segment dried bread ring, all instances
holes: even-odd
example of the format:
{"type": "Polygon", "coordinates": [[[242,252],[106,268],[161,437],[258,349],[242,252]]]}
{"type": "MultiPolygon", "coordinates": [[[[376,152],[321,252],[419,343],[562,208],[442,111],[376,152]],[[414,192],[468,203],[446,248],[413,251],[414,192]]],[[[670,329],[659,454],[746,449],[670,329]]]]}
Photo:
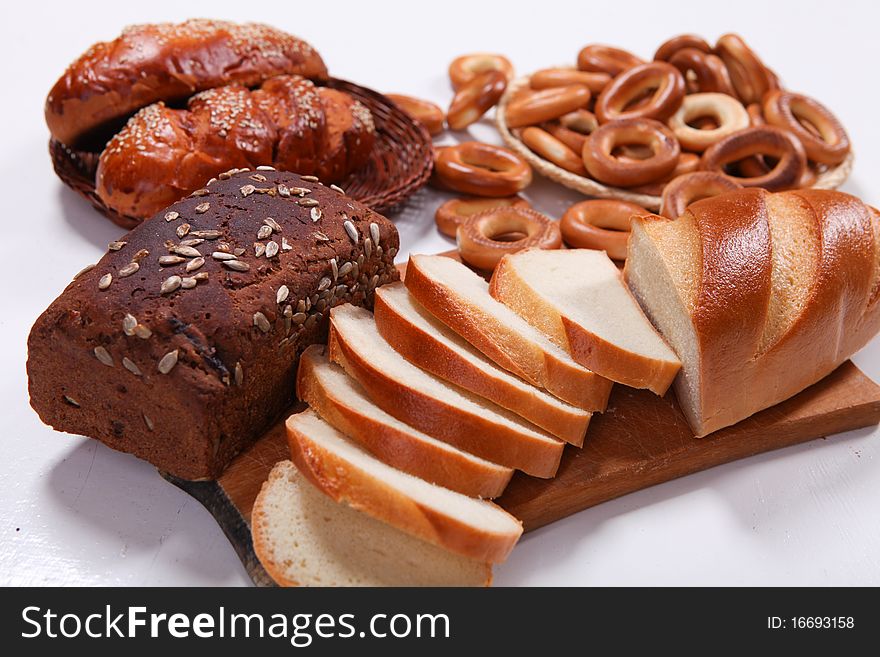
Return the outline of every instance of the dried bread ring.
{"type": "Polygon", "coordinates": [[[451,130],[462,130],[478,120],[499,101],[507,87],[507,80],[503,72],[495,70],[489,70],[474,77],[457,90],[447,112],[447,122],[451,130]]]}
{"type": "Polygon", "coordinates": [[[850,143],[847,133],[838,119],[823,105],[817,101],[804,95],[774,89],[765,95],[762,106],[764,118],[771,125],[790,130],[801,142],[810,160],[831,166],[835,166],[843,162],[850,150],[850,143]],[[804,123],[815,128],[814,132],[805,127],[804,123]]]}
{"type": "Polygon", "coordinates": [[[679,159],[680,147],[672,132],[662,123],[648,119],[627,119],[604,124],[591,134],[584,147],[582,155],[585,165],[591,176],[600,182],[621,187],[631,187],[648,183],[661,179],[673,171],[679,159]],[[654,154],[650,157],[642,160],[622,159],[613,156],[614,148],[624,144],[639,144],[649,146],[654,154]]]}
{"type": "Polygon", "coordinates": [[[435,213],[435,220],[438,230],[449,237],[455,238],[459,224],[466,218],[489,209],[501,207],[510,207],[531,208],[530,204],[523,198],[519,196],[496,198],[474,197],[466,197],[450,199],[439,206],[435,213]]]}
{"type": "Polygon", "coordinates": [[[556,87],[574,85],[582,85],[588,87],[593,94],[599,94],[611,80],[611,76],[606,73],[576,70],[567,68],[550,68],[537,71],[529,78],[529,86],[535,90],[539,90],[556,87]]]}
{"type": "Polygon", "coordinates": [[[508,82],[514,78],[514,68],[509,59],[500,54],[488,53],[473,53],[457,57],[450,63],[448,72],[453,89],[456,91],[479,74],[492,70],[502,71],[508,82]]]}
{"type": "Polygon", "coordinates": [[[459,225],[457,235],[459,253],[463,261],[474,267],[485,270],[493,270],[504,255],[517,252],[528,248],[557,249],[561,247],[562,241],[558,223],[535,210],[515,207],[502,207],[484,211],[468,218],[459,225]],[[508,238],[512,236],[520,238],[511,240],[498,238],[508,238]]]}
{"type": "Polygon", "coordinates": [[[445,117],[442,109],[438,106],[428,101],[410,96],[399,94],[385,94],[387,98],[396,104],[403,112],[426,128],[430,135],[434,136],[443,131],[445,117]]]}
{"type": "Polygon", "coordinates": [[[727,34],[718,39],[715,50],[727,67],[732,82],[738,96],[744,105],[762,101],[764,94],[768,91],[777,87],[778,82],[774,74],[768,71],[761,60],[748,46],[742,38],[735,34],[727,34]]]}
{"type": "Polygon", "coordinates": [[[635,118],[645,118],[666,121],[679,107],[686,92],[684,77],[674,66],[664,62],[652,62],[631,68],[616,77],[600,94],[595,104],[595,113],[600,123],[605,123],[613,120],[635,118]],[[647,97],[643,104],[631,107],[632,103],[643,97],[647,97]]]}
{"type": "Polygon", "coordinates": [[[736,96],[727,68],[723,61],[716,55],[692,48],[683,48],[677,52],[669,59],[669,63],[677,68],[685,78],[689,93],[706,92],[716,92],[736,96]],[[693,76],[693,80],[687,80],[690,72],[693,76]]]}
{"type": "Polygon", "coordinates": [[[778,191],[796,188],[803,176],[807,161],[804,149],[800,141],[789,132],[772,126],[761,126],[750,128],[728,135],[708,148],[702,156],[700,169],[719,172],[745,187],[761,187],[771,191],[778,191]],[[767,173],[759,176],[745,177],[729,176],[724,170],[726,166],[755,155],[769,156],[777,160],[775,166],[767,173]]]}
{"type": "Polygon", "coordinates": [[[579,53],[577,59],[577,69],[584,71],[605,73],[613,77],[633,67],[645,63],[642,59],[623,49],[597,44],[592,44],[583,48],[579,53]]]}
{"type": "Polygon", "coordinates": [[[713,197],[731,191],[743,188],[740,184],[729,177],[712,171],[698,171],[676,177],[665,186],[662,196],[660,214],[671,219],[676,219],[683,214],[688,205],[698,200],[713,197]]]}
{"type": "Polygon", "coordinates": [[[586,171],[582,158],[565,143],[547,131],[537,127],[531,126],[523,130],[520,137],[524,144],[535,153],[547,160],[566,170],[581,176],[586,175],[586,171]]]}
{"type": "Polygon", "coordinates": [[[672,38],[663,43],[656,52],[653,59],[656,61],[670,61],[679,52],[684,49],[691,49],[708,54],[712,51],[711,47],[703,38],[693,34],[684,34],[672,38]]]}
{"type": "Polygon", "coordinates": [[[511,100],[507,105],[505,117],[508,127],[513,128],[535,125],[551,120],[586,106],[591,98],[591,91],[585,85],[570,85],[562,87],[553,87],[528,93],[511,100]]]}
{"type": "Polygon", "coordinates": [[[479,142],[472,141],[438,149],[435,159],[435,172],[441,183],[450,189],[472,195],[494,197],[505,197],[514,195],[529,185],[532,179],[532,171],[527,162],[519,155],[505,148],[479,142]]]}
{"type": "Polygon", "coordinates": [[[610,258],[617,260],[625,260],[632,216],[650,214],[646,209],[636,204],[620,200],[604,199],[582,201],[568,208],[560,220],[560,228],[564,242],[571,247],[604,250],[610,258]]]}
{"type": "Polygon", "coordinates": [[[669,125],[679,142],[682,148],[696,152],[701,152],[727,135],[749,127],[750,119],[748,112],[736,98],[722,93],[699,93],[686,96],[677,112],[669,120],[669,125]],[[719,126],[714,129],[700,129],[690,126],[689,122],[705,116],[712,117],[719,126]]]}

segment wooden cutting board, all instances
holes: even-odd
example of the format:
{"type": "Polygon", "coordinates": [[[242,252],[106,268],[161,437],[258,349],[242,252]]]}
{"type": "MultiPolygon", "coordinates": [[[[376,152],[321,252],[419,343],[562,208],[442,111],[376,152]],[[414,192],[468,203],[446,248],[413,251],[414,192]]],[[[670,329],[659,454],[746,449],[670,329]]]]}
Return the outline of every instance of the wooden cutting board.
{"type": "MultiPolygon", "coordinates": [[[[516,473],[499,503],[523,521],[526,532],[592,506],[647,487],[742,458],[880,422],[880,388],[849,361],[826,378],[791,399],[706,438],[694,439],[671,393],[662,399],[649,392],[615,385],[605,414],[594,414],[583,449],[567,447],[557,477],[547,481],[516,473]]],[[[274,463],[289,457],[283,422],[278,423],[250,449],[238,456],[219,480],[208,482],[189,482],[166,475],[167,479],[197,499],[215,516],[256,585],[273,585],[252,550],[249,522],[254,500],[274,463]]]]}
{"type": "MultiPolygon", "coordinates": [[[[583,449],[566,447],[557,476],[551,480],[538,479],[516,472],[503,496],[496,501],[522,521],[527,532],[597,504],[660,483],[749,456],[880,423],[880,388],[848,360],[830,375],[793,398],[700,440],[693,437],[672,392],[661,398],[648,391],[614,385],[606,412],[593,415],[583,449]]],[[[218,481],[192,482],[164,474],[165,478],[199,500],[213,515],[232,544],[253,581],[260,586],[274,585],[253,552],[249,522],[255,498],[275,463],[289,457],[284,422],[279,422],[249,449],[237,457],[218,481]]],[[[457,252],[443,254],[458,259],[457,252]]],[[[290,412],[305,408],[301,405],[290,412]]]]}

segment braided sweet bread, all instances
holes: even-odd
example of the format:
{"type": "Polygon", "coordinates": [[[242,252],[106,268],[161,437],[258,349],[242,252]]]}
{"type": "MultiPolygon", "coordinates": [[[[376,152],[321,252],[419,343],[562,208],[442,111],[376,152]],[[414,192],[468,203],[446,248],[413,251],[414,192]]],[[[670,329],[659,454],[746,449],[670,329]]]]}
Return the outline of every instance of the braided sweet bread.
{"type": "Polygon", "coordinates": [[[97,193],[107,206],[124,215],[146,217],[203,186],[210,178],[230,169],[268,165],[306,175],[316,175],[328,183],[340,182],[367,161],[375,139],[375,128],[370,110],[344,92],[315,86],[310,80],[297,76],[278,76],[267,81],[254,91],[236,84],[206,90],[190,98],[185,109],[174,109],[160,102],[141,109],[110,141],[100,157],[97,174],[97,193]]]}

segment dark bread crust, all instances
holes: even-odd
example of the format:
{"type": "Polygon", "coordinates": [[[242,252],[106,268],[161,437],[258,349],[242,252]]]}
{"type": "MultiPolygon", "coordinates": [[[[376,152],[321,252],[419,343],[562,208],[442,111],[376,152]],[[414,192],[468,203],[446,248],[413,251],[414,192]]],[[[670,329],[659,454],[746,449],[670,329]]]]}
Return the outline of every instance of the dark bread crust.
{"type": "Polygon", "coordinates": [[[122,215],[146,218],[203,185],[211,178],[228,169],[266,165],[305,175],[317,175],[327,183],[338,183],[367,162],[375,140],[375,128],[370,110],[344,92],[316,87],[311,81],[299,76],[277,76],[253,91],[241,85],[230,85],[207,90],[190,98],[186,109],[174,109],[159,103],[142,108],[109,142],[100,157],[96,178],[96,191],[106,205],[122,215]]]}
{"type": "Polygon", "coordinates": [[[130,452],[179,477],[193,479],[217,477],[236,454],[251,444],[293,401],[298,356],[306,346],[326,340],[329,308],[343,302],[372,306],[375,286],[399,278],[392,261],[399,245],[396,229],[387,219],[334,190],[290,173],[248,170],[212,183],[203,194],[182,199],[167,210],[180,216],[166,222],[164,210],[125,235],[122,248],[107,253],[94,268],[78,276],[36,321],[28,340],[28,373],[31,404],[44,422],[58,430],[95,437],[114,449],[130,452]],[[219,231],[219,237],[192,246],[206,258],[203,266],[191,272],[184,271],[192,256],[173,266],[161,266],[157,260],[188,239],[200,239],[200,231],[219,231]],[[193,288],[161,293],[161,285],[172,276],[191,277],[206,274],[193,288]],[[250,269],[237,272],[210,254],[225,247],[232,251],[246,249],[236,260],[250,269]],[[282,237],[290,247],[271,258],[255,255],[254,243],[282,245],[282,237]],[[319,201],[317,208],[302,206],[296,194],[281,197],[284,187],[312,189],[304,198],[319,201]],[[258,241],[256,234],[267,218],[273,218],[282,230],[258,241]],[[139,262],[138,271],[125,277],[120,274],[134,260],[139,262]],[[356,244],[343,226],[347,219],[357,230],[356,244]],[[136,318],[137,328],[124,329],[126,313],[136,318]],[[159,371],[161,361],[167,369],[176,349],[177,361],[165,375],[159,371]],[[113,278],[106,290],[99,289],[101,279],[109,273],[113,278]],[[344,273],[334,280],[333,257],[344,273]],[[288,297],[279,303],[281,285],[288,287],[288,297]],[[316,222],[311,215],[315,208],[322,213],[316,222]]]}
{"type": "Polygon", "coordinates": [[[165,23],[130,26],[114,41],[97,43],[71,64],[49,93],[45,106],[45,117],[51,134],[61,142],[76,147],[93,132],[106,124],[115,122],[154,102],[182,100],[200,91],[233,83],[252,87],[277,74],[297,74],[315,80],[327,79],[327,68],[319,54],[307,43],[298,38],[268,26],[254,23],[243,24],[201,19],[193,19],[179,24],[165,23]]]}

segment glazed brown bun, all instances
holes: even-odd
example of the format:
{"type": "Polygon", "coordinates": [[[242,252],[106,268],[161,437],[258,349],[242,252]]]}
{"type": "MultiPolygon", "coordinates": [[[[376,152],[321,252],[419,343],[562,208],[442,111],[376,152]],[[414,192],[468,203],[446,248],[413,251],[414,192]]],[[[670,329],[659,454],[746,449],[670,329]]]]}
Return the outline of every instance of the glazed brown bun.
{"type": "Polygon", "coordinates": [[[114,41],[97,43],[71,64],[49,93],[45,107],[46,122],[53,137],[72,147],[82,147],[84,142],[98,140],[136,111],[158,101],[173,102],[181,101],[203,90],[235,83],[248,87],[256,86],[271,77],[281,74],[295,74],[315,80],[327,79],[327,68],[319,54],[307,43],[289,34],[261,24],[238,24],[222,21],[194,19],[178,24],[167,23],[130,26],[114,41]]]}
{"type": "Polygon", "coordinates": [[[213,88],[191,97],[185,109],[173,109],[160,102],[141,109],[109,142],[100,157],[96,177],[96,192],[103,202],[118,213],[136,218],[148,217],[180,198],[203,187],[208,180],[229,169],[268,165],[306,175],[318,175],[326,184],[340,182],[367,161],[375,140],[375,129],[371,113],[365,106],[345,93],[327,88],[317,88],[311,81],[298,76],[281,76],[270,79],[255,91],[239,85],[213,88]]]}

